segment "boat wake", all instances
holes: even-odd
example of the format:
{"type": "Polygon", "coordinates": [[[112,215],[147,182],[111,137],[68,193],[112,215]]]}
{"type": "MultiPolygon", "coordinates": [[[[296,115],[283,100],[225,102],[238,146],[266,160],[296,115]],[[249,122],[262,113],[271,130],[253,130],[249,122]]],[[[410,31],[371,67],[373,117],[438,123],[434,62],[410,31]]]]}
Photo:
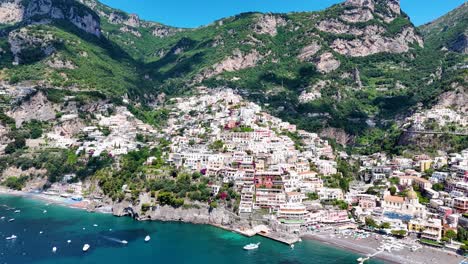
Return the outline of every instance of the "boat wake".
{"type": "Polygon", "coordinates": [[[109,241],[115,242],[121,244],[123,243],[121,242],[126,240],[122,240],[117,238],[106,236],[102,236],[103,238],[109,241]]]}

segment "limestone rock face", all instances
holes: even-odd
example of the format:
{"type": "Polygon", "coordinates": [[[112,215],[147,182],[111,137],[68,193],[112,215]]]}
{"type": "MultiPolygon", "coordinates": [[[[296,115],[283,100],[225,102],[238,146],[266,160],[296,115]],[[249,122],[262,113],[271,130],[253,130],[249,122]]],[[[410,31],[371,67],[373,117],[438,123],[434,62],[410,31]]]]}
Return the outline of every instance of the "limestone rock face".
{"type": "Polygon", "coordinates": [[[240,70],[256,66],[257,64],[263,57],[257,50],[253,50],[249,53],[244,53],[237,49],[233,51],[233,55],[216,64],[210,68],[203,71],[201,75],[196,78],[196,81],[200,81],[214,76],[219,74],[223,72],[228,72],[240,70]]]}
{"type": "Polygon", "coordinates": [[[374,18],[374,16],[371,10],[367,9],[354,9],[350,10],[346,10],[343,15],[339,17],[345,21],[352,23],[365,22],[366,22],[374,18]]]}
{"type": "Polygon", "coordinates": [[[99,37],[101,35],[100,22],[98,19],[89,13],[83,16],[78,15],[76,9],[72,8],[69,10],[68,19],[79,28],[91,34],[95,35],[99,37]]]}
{"type": "Polygon", "coordinates": [[[56,4],[51,0],[32,0],[27,2],[27,6],[24,1],[16,0],[5,0],[0,3],[0,23],[17,23],[25,20],[29,20],[35,18],[44,19],[42,18],[57,19],[65,19],[69,21],[79,28],[91,34],[98,36],[101,34],[99,18],[90,11],[77,6],[78,5],[60,5],[56,4]]]}
{"type": "Polygon", "coordinates": [[[49,67],[57,69],[75,69],[76,67],[72,62],[68,60],[64,60],[60,58],[56,57],[53,57],[48,60],[47,61],[46,63],[49,67]]]}
{"type": "Polygon", "coordinates": [[[345,3],[345,5],[361,8],[365,7],[373,11],[374,11],[374,4],[373,0],[347,0],[345,3]]]}
{"type": "Polygon", "coordinates": [[[122,31],[120,32],[129,33],[137,37],[141,37],[141,33],[137,30],[133,28],[127,26],[123,26],[118,30],[122,31]]]}
{"type": "Polygon", "coordinates": [[[316,53],[321,49],[321,45],[316,41],[315,41],[310,44],[306,46],[303,48],[298,56],[298,59],[301,61],[311,61],[311,60],[316,53]]]}
{"type": "Polygon", "coordinates": [[[286,20],[279,16],[266,14],[268,15],[262,15],[257,21],[253,28],[254,32],[258,34],[267,34],[271,36],[276,36],[278,27],[281,27],[286,25],[286,20]]]}
{"type": "Polygon", "coordinates": [[[152,34],[152,35],[160,38],[169,37],[182,30],[178,29],[172,28],[161,25],[156,25],[153,27],[152,34]]]}
{"type": "Polygon", "coordinates": [[[5,1],[1,3],[0,4],[0,23],[5,24],[16,23],[22,21],[24,16],[24,7],[19,3],[21,2],[17,0],[15,1],[5,1]]]}
{"type": "Polygon", "coordinates": [[[358,36],[367,35],[373,35],[377,34],[384,33],[385,30],[381,26],[373,25],[366,26],[365,28],[359,28],[345,24],[335,19],[330,20],[324,20],[320,22],[316,27],[321,31],[336,34],[346,34],[358,36]]]}
{"type": "Polygon", "coordinates": [[[54,37],[50,34],[45,34],[37,35],[31,34],[28,28],[21,28],[20,30],[16,30],[9,33],[8,40],[10,45],[10,49],[14,57],[14,64],[19,64],[22,60],[21,54],[24,49],[37,49],[42,52],[44,57],[51,55],[55,50],[54,45],[53,47],[54,37]]]}
{"type": "Polygon", "coordinates": [[[386,52],[391,53],[399,53],[408,52],[410,44],[415,43],[422,47],[423,45],[423,39],[415,33],[413,28],[407,27],[399,34],[393,38],[387,37],[377,34],[366,35],[358,39],[349,40],[339,39],[335,40],[331,46],[335,51],[341,54],[353,57],[359,57],[371,55],[373,54],[386,52]]]}
{"type": "Polygon", "coordinates": [[[388,0],[387,3],[388,8],[393,12],[397,14],[400,14],[401,12],[400,4],[400,0],[388,0]]]}
{"type": "Polygon", "coordinates": [[[21,127],[23,123],[33,120],[33,119],[41,121],[47,121],[55,119],[56,107],[52,103],[48,101],[46,97],[42,92],[38,92],[18,107],[7,113],[11,117],[15,119],[17,127],[21,127]]]}
{"type": "Polygon", "coordinates": [[[335,59],[335,58],[332,53],[328,52],[323,54],[322,54],[316,62],[316,64],[317,70],[323,73],[328,73],[333,71],[339,68],[340,64],[341,64],[339,60],[335,59]]]}
{"type": "Polygon", "coordinates": [[[132,13],[129,17],[124,23],[125,24],[132,27],[140,27],[140,20],[138,16],[139,15],[133,14],[132,13]]]}

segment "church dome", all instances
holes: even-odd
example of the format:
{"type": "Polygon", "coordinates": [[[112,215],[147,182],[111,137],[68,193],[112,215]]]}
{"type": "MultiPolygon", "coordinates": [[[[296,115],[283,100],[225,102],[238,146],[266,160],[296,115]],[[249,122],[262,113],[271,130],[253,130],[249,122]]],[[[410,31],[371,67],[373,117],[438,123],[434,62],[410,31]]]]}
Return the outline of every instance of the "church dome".
{"type": "Polygon", "coordinates": [[[407,194],[407,198],[411,200],[416,199],[418,199],[417,193],[414,191],[412,187],[411,187],[407,194]]]}

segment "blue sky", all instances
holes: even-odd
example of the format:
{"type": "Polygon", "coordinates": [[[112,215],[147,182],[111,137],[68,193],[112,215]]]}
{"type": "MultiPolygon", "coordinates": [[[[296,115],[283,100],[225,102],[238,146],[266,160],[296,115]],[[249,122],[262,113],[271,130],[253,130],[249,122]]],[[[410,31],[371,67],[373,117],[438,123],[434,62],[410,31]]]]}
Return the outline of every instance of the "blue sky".
{"type": "MultiPolygon", "coordinates": [[[[162,23],[168,25],[180,27],[196,27],[208,24],[218,19],[249,11],[271,12],[311,11],[323,9],[336,3],[343,2],[343,0],[168,0],[102,0],[100,1],[112,7],[120,9],[130,13],[136,13],[143,19],[162,23]]],[[[401,4],[404,11],[409,14],[414,24],[419,25],[429,22],[435,19],[460,5],[467,0],[401,0],[401,4]]]]}

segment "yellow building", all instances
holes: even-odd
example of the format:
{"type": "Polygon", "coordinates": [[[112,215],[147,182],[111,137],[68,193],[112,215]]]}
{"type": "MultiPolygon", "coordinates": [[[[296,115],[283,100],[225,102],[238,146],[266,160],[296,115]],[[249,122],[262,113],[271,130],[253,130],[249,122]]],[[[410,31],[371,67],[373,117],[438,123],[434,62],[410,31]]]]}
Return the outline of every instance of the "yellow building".
{"type": "Polygon", "coordinates": [[[421,160],[420,163],[420,170],[421,172],[425,172],[426,170],[430,169],[432,164],[432,160],[421,160]]]}
{"type": "Polygon", "coordinates": [[[408,224],[408,228],[409,232],[421,233],[421,238],[423,238],[437,241],[442,238],[442,229],[443,229],[441,220],[439,219],[430,219],[426,220],[418,219],[411,219],[408,224]]]}

